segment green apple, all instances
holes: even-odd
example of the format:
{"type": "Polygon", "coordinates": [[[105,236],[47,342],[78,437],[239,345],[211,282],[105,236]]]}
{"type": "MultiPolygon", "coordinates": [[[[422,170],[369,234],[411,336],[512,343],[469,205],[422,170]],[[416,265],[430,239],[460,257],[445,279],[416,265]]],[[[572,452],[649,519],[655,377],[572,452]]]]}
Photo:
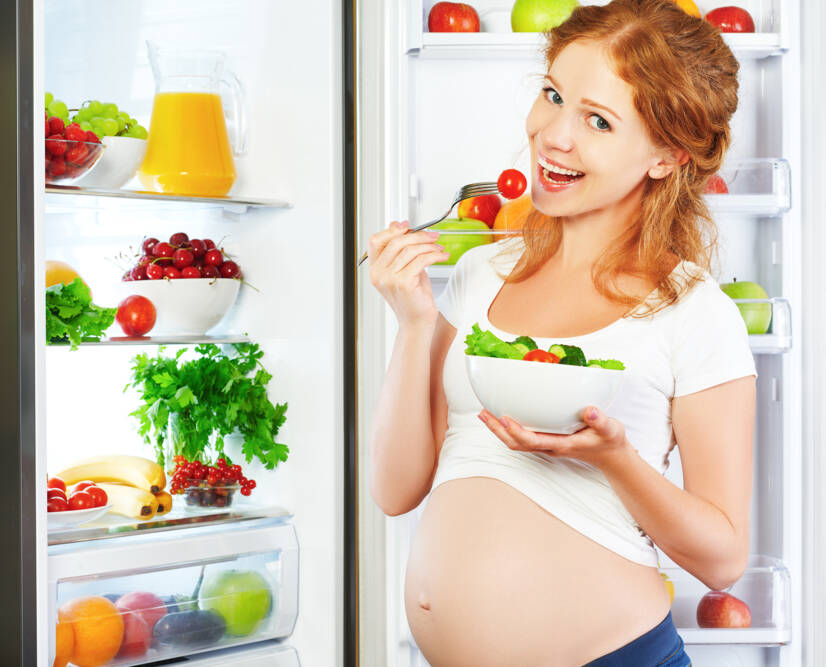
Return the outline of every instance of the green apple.
{"type": "MultiPolygon", "coordinates": [[[[770,303],[738,303],[737,305],[744,320],[749,334],[764,334],[768,331],[771,321],[772,311],[770,303]]],[[[744,281],[735,281],[723,284],[720,289],[732,299],[768,299],[768,295],[762,286],[754,282],[744,281]]]]}
{"type": "Polygon", "coordinates": [[[517,32],[545,32],[559,25],[565,21],[579,4],[578,0],[516,0],[512,8],[511,17],[512,31],[517,32]]]}
{"type": "Polygon", "coordinates": [[[272,606],[272,594],[271,587],[263,576],[255,571],[224,570],[206,577],[199,594],[199,605],[202,610],[214,611],[224,618],[227,628],[227,633],[234,636],[246,636],[252,634],[269,613],[272,606]]]}
{"type": "Polygon", "coordinates": [[[470,218],[454,219],[445,220],[432,226],[431,229],[441,232],[436,242],[443,246],[450,255],[448,259],[442,262],[436,262],[440,265],[454,265],[464,252],[474,247],[493,242],[493,235],[489,233],[467,233],[478,230],[482,232],[489,232],[491,228],[484,222],[470,218]]]}

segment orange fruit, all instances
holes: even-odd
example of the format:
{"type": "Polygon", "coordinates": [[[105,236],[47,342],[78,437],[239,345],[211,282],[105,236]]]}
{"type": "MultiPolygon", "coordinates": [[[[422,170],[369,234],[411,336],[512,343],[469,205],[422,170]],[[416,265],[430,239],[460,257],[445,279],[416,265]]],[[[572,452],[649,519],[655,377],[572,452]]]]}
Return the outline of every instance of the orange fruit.
{"type": "Polygon", "coordinates": [[[46,260],[46,288],[60,283],[69,284],[81,276],[68,264],[62,261],[46,260]]]}
{"type": "Polygon", "coordinates": [[[58,612],[58,622],[56,626],[56,645],[55,658],[53,663],[53,667],[66,667],[69,661],[72,657],[74,646],[74,633],[72,625],[65,620],[65,616],[62,612],[58,612]]]}
{"type": "Polygon", "coordinates": [[[701,13],[697,6],[693,0],[672,0],[681,8],[687,13],[692,16],[699,18],[701,18],[701,13]]]}
{"type": "Polygon", "coordinates": [[[63,615],[63,621],[73,627],[74,645],[71,662],[78,667],[100,667],[111,660],[119,651],[124,636],[124,622],[115,605],[107,598],[96,596],[76,598],[61,607],[60,611],[63,615]]]}
{"type": "Polygon", "coordinates": [[[492,227],[493,230],[519,230],[523,225],[528,215],[533,209],[532,201],[530,195],[527,194],[515,200],[509,201],[502,205],[497,214],[492,227]]]}

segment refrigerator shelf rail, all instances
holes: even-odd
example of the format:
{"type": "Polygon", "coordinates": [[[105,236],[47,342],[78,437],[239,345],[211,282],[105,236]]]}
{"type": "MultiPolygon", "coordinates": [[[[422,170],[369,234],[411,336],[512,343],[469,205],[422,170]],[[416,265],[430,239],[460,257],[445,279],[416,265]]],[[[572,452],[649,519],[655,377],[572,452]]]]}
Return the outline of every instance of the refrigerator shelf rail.
{"type": "MultiPolygon", "coordinates": [[[[413,30],[409,38],[407,53],[421,58],[440,59],[510,59],[521,58],[542,59],[545,46],[545,36],[541,33],[489,32],[469,33],[433,33],[413,30]]],[[[781,55],[789,49],[781,42],[781,34],[773,33],[724,33],[723,38],[739,60],[764,58],[781,55]]]]}
{"type": "MultiPolygon", "coordinates": [[[[250,339],[245,335],[228,334],[219,336],[202,335],[164,336],[166,335],[138,337],[117,336],[104,338],[99,341],[80,342],[80,347],[88,347],[142,345],[184,345],[213,344],[220,345],[224,344],[249,343],[250,339]]],[[[48,348],[61,348],[70,349],[70,343],[50,343],[48,348]]]]}
{"type": "Polygon", "coordinates": [[[107,210],[127,208],[134,211],[154,211],[165,210],[190,211],[195,208],[219,208],[230,214],[237,215],[243,214],[255,209],[267,209],[292,208],[292,203],[282,200],[263,199],[239,196],[207,197],[167,194],[153,192],[118,189],[93,189],[71,186],[47,185],[45,189],[46,193],[46,212],[74,211],[78,209],[107,210]]]}
{"type": "Polygon", "coordinates": [[[225,667],[230,664],[234,667],[300,667],[301,664],[296,650],[291,646],[283,644],[280,640],[271,640],[241,647],[215,650],[196,655],[180,658],[174,664],[180,667],[225,667]]]}
{"type": "Polygon", "coordinates": [[[294,515],[284,508],[276,507],[234,507],[229,510],[217,510],[194,513],[174,507],[174,501],[183,502],[183,496],[174,496],[173,509],[169,514],[145,521],[138,521],[111,514],[107,514],[98,519],[78,526],[62,529],[50,530],[48,534],[48,542],[50,546],[126,537],[187,529],[234,524],[241,524],[264,519],[273,524],[289,523],[294,515]]]}
{"type": "Polygon", "coordinates": [[[660,568],[673,582],[675,595],[671,610],[675,625],[686,644],[741,644],[780,645],[791,642],[790,592],[790,574],[781,560],[766,555],[751,555],[744,573],[736,583],[724,591],[748,604],[751,616],[751,628],[700,628],[697,619],[697,605],[709,589],[695,577],[676,565],[660,568]]]}

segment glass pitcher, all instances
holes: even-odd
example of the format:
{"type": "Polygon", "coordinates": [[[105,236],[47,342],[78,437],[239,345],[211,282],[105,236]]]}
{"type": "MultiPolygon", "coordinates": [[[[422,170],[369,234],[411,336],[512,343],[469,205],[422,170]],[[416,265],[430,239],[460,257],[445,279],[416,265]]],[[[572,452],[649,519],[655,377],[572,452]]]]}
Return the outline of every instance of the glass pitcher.
{"type": "Polygon", "coordinates": [[[155,92],[146,153],[138,174],[143,187],[150,191],[200,196],[222,196],[228,193],[236,178],[233,155],[242,155],[245,142],[245,118],[243,86],[234,74],[224,70],[225,54],[220,51],[163,49],[153,42],[146,42],[155,81],[155,92]],[[223,84],[231,90],[234,123],[233,150],[231,146],[219,90],[223,84]]]}

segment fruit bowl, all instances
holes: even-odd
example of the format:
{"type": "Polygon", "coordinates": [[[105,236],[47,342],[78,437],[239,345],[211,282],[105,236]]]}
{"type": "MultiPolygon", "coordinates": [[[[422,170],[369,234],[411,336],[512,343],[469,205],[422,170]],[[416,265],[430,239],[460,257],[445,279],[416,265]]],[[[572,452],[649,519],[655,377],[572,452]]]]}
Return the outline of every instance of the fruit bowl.
{"type": "Polygon", "coordinates": [[[573,366],[551,363],[466,355],[466,367],[473,390],[482,405],[496,417],[509,416],[529,430],[548,433],[571,434],[585,427],[581,418],[583,409],[592,405],[603,411],[609,407],[618,393],[626,372],[593,367],[573,366]]]}
{"type": "Polygon", "coordinates": [[[202,335],[219,323],[235,302],[242,281],[236,279],[214,278],[171,279],[164,278],[155,280],[140,280],[121,282],[121,289],[124,295],[138,294],[148,298],[156,308],[156,322],[150,334],[181,335],[202,335]]]}
{"type": "Polygon", "coordinates": [[[48,529],[52,530],[73,527],[83,524],[98,518],[107,513],[112,506],[111,503],[103,506],[78,510],[70,510],[59,512],[48,512],[48,529]]]}
{"type": "Polygon", "coordinates": [[[45,183],[59,183],[63,185],[75,184],[97,164],[104,151],[104,145],[94,142],[47,138],[45,142],[46,146],[45,159],[45,183]]]}
{"type": "Polygon", "coordinates": [[[241,488],[238,483],[222,481],[214,485],[208,484],[206,480],[196,479],[189,479],[183,493],[186,509],[198,509],[202,508],[215,509],[228,508],[232,505],[235,493],[241,488]]]}
{"type": "Polygon", "coordinates": [[[93,172],[87,172],[80,177],[76,184],[86,188],[104,188],[115,189],[120,188],[134,176],[143,159],[147,145],[147,140],[123,136],[103,136],[102,143],[106,150],[93,172]]]}

